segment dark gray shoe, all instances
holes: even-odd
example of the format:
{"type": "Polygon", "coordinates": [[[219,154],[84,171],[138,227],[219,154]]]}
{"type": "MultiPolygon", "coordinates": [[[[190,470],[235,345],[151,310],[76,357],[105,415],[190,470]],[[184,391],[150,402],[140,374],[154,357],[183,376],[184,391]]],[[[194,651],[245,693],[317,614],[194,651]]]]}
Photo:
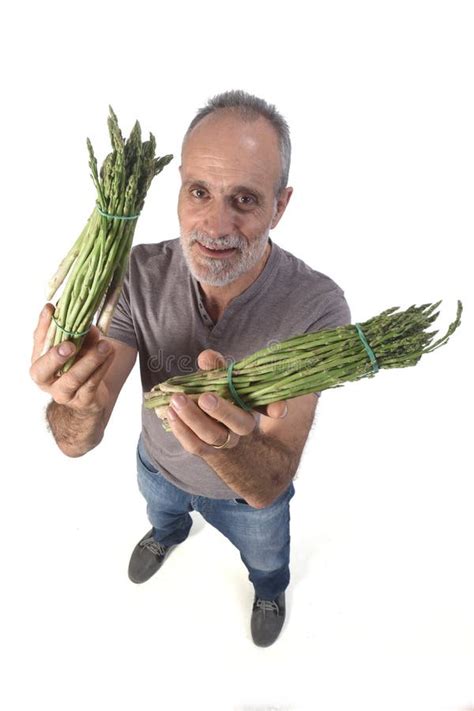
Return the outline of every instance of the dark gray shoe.
{"type": "Polygon", "coordinates": [[[135,583],[143,583],[150,579],[160,568],[169,552],[174,546],[167,547],[157,542],[153,537],[153,527],[139,542],[136,546],[130,559],[128,571],[128,575],[131,581],[135,583]]]}
{"type": "Polygon", "coordinates": [[[257,646],[263,647],[267,647],[274,643],[278,637],[283,626],[286,612],[285,597],[285,592],[283,592],[274,601],[263,600],[255,596],[252,612],[251,621],[251,627],[252,639],[257,646]]]}

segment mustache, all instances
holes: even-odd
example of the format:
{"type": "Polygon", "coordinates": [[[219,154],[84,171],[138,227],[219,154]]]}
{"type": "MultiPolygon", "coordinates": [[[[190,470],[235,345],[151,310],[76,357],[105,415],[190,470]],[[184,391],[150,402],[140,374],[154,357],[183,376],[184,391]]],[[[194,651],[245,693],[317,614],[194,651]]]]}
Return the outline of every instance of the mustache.
{"type": "Polygon", "coordinates": [[[241,249],[246,246],[246,242],[244,238],[239,235],[227,235],[224,237],[217,239],[211,239],[206,233],[198,231],[194,231],[184,236],[189,240],[190,247],[196,242],[199,242],[205,246],[212,249],[225,249],[236,248],[241,249]]]}

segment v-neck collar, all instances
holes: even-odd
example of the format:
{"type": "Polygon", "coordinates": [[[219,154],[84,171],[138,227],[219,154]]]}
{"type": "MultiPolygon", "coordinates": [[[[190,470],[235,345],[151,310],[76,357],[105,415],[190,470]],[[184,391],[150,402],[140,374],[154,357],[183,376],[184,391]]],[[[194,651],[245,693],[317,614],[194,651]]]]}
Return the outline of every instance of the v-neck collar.
{"type": "Polygon", "coordinates": [[[255,294],[262,291],[274,273],[278,266],[281,258],[281,251],[269,236],[269,242],[271,246],[271,251],[263,269],[258,276],[243,292],[232,299],[217,322],[213,321],[205,307],[198,280],[188,270],[196,297],[199,316],[209,331],[209,333],[214,335],[222,330],[231,317],[234,312],[253,298],[255,294]]]}

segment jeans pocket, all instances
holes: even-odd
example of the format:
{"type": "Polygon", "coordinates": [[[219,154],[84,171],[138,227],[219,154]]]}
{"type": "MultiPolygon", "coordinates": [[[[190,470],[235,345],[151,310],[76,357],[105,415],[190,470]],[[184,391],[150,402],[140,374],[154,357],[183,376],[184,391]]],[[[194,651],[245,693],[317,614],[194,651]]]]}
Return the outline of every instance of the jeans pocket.
{"type": "Polygon", "coordinates": [[[142,466],[149,474],[157,474],[158,470],[149,462],[144,452],[143,445],[139,444],[137,448],[137,456],[138,464],[142,466]]]}
{"type": "Polygon", "coordinates": [[[239,505],[249,506],[248,502],[245,499],[241,498],[236,498],[232,500],[239,505]]]}

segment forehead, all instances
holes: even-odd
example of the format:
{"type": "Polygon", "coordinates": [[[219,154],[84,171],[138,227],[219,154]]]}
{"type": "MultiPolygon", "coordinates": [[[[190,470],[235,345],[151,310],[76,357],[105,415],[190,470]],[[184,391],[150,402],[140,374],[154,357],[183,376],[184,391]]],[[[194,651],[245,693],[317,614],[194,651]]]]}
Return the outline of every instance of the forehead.
{"type": "Polygon", "coordinates": [[[191,176],[212,182],[241,182],[249,180],[263,184],[273,185],[279,178],[281,170],[280,150],[277,132],[263,116],[251,121],[246,121],[225,109],[203,118],[192,131],[183,144],[182,157],[182,176],[184,181],[191,176]]]}

